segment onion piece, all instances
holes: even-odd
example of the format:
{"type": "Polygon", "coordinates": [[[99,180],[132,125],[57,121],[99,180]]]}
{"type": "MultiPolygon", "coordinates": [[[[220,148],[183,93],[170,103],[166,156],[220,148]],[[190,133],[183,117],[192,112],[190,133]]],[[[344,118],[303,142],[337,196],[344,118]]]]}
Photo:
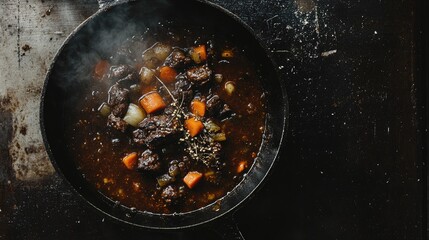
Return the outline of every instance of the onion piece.
{"type": "Polygon", "coordinates": [[[224,87],[226,92],[228,95],[232,95],[232,94],[235,90],[235,83],[231,81],[227,81],[229,82],[226,82],[224,87]]]}
{"type": "Polygon", "coordinates": [[[217,133],[213,135],[213,140],[217,142],[224,141],[226,141],[226,137],[225,133],[221,132],[219,133],[217,133]]]}
{"type": "Polygon", "coordinates": [[[212,121],[210,120],[204,123],[206,129],[210,132],[216,132],[220,131],[221,128],[216,124],[212,121]]]}
{"type": "Polygon", "coordinates": [[[215,74],[214,77],[215,81],[219,83],[221,83],[223,80],[223,75],[221,74],[215,74]]]}
{"type": "Polygon", "coordinates": [[[171,52],[172,50],[171,46],[162,43],[158,43],[153,46],[153,50],[155,58],[156,58],[161,61],[164,61],[168,56],[171,52]]]}
{"type": "Polygon", "coordinates": [[[146,67],[142,67],[139,72],[140,78],[141,83],[146,84],[150,84],[154,78],[154,72],[150,69],[146,67]]]}
{"type": "Polygon", "coordinates": [[[142,55],[143,62],[144,61],[148,61],[154,58],[158,59],[160,61],[164,61],[168,56],[172,50],[171,46],[161,43],[157,42],[152,46],[144,51],[142,55]]]}
{"type": "Polygon", "coordinates": [[[110,116],[111,110],[111,109],[109,105],[107,103],[103,102],[98,109],[98,110],[102,116],[107,117],[109,114],[110,116]]]}
{"type": "Polygon", "coordinates": [[[175,178],[170,176],[171,175],[165,174],[162,175],[158,177],[157,178],[157,182],[160,187],[163,187],[175,181],[175,178]]]}
{"type": "Polygon", "coordinates": [[[138,106],[132,103],[130,103],[126,114],[123,120],[129,124],[134,127],[138,127],[138,125],[146,116],[146,115],[145,111],[138,106]]]}

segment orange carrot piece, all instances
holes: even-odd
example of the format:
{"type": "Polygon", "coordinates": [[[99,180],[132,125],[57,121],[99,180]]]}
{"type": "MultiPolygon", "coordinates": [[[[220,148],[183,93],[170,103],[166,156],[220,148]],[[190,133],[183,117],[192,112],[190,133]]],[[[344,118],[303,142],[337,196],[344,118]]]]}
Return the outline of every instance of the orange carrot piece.
{"type": "Polygon", "coordinates": [[[131,170],[134,169],[135,166],[137,162],[137,158],[138,156],[136,152],[133,152],[125,156],[122,160],[122,161],[127,168],[131,170]]]}
{"type": "Polygon", "coordinates": [[[204,45],[199,45],[198,47],[194,47],[192,50],[191,55],[192,59],[197,63],[202,63],[200,62],[206,61],[207,57],[206,46],[204,45]]]}
{"type": "Polygon", "coordinates": [[[105,74],[106,74],[110,67],[110,64],[105,60],[101,60],[95,65],[94,70],[94,77],[99,80],[101,80],[105,74]]]}
{"type": "Polygon", "coordinates": [[[168,66],[164,66],[159,69],[160,77],[160,79],[165,83],[170,83],[174,82],[177,75],[177,73],[175,69],[168,66]]]}
{"type": "Polygon", "coordinates": [[[203,102],[196,100],[195,100],[191,102],[191,109],[193,114],[201,117],[205,115],[206,108],[206,104],[203,102]]]}
{"type": "Polygon", "coordinates": [[[202,179],[203,174],[197,171],[190,171],[192,172],[188,172],[186,176],[183,179],[184,183],[191,189],[202,179]]]}
{"type": "Polygon", "coordinates": [[[237,173],[240,173],[244,171],[247,167],[247,161],[241,161],[238,165],[237,169],[237,173]]]}
{"type": "Polygon", "coordinates": [[[140,104],[146,112],[147,113],[149,114],[163,109],[167,106],[166,105],[164,101],[158,92],[149,92],[140,99],[140,104]]]}
{"type": "Polygon", "coordinates": [[[186,120],[185,121],[185,128],[188,129],[189,132],[192,138],[193,137],[195,136],[203,130],[204,126],[202,122],[192,117],[186,120]]]}

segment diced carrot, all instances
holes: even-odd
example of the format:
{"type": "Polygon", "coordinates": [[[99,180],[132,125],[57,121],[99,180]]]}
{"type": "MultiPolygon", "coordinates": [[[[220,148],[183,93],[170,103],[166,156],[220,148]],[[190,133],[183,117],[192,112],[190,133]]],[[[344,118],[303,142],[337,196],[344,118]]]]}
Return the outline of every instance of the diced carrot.
{"type": "Polygon", "coordinates": [[[194,47],[191,52],[191,58],[198,64],[206,60],[207,58],[206,46],[204,45],[199,45],[198,47],[194,47]]]}
{"type": "Polygon", "coordinates": [[[177,75],[177,73],[175,69],[171,67],[167,66],[164,66],[159,69],[160,77],[160,79],[165,83],[170,83],[174,82],[177,75]]]}
{"type": "Polygon", "coordinates": [[[191,189],[202,179],[203,174],[197,171],[191,171],[190,173],[189,171],[183,179],[184,183],[191,189]]]}
{"type": "Polygon", "coordinates": [[[164,101],[158,92],[150,92],[146,94],[145,94],[139,101],[144,110],[149,114],[163,109],[167,106],[166,105],[164,101]]]}
{"type": "Polygon", "coordinates": [[[95,65],[94,70],[94,78],[101,80],[105,74],[106,74],[110,67],[110,64],[105,60],[101,60],[95,65]]]}
{"type": "Polygon", "coordinates": [[[195,136],[203,130],[204,126],[202,122],[192,117],[186,120],[185,121],[185,128],[188,129],[189,132],[192,138],[193,137],[195,136]]]}
{"type": "Polygon", "coordinates": [[[136,152],[133,152],[125,156],[122,160],[124,164],[127,168],[131,170],[134,169],[135,166],[137,162],[137,158],[138,156],[136,152]]]}
{"type": "Polygon", "coordinates": [[[244,171],[247,167],[247,161],[241,161],[238,165],[237,169],[237,173],[240,173],[244,171]]]}
{"type": "Polygon", "coordinates": [[[193,114],[201,117],[205,115],[206,105],[205,103],[198,100],[193,100],[191,103],[191,109],[193,114]]]}

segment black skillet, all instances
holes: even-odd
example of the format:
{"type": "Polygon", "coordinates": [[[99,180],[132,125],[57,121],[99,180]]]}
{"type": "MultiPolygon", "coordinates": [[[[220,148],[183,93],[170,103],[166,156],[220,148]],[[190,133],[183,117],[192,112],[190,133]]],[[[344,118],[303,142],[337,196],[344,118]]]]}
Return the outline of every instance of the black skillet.
{"type": "Polygon", "coordinates": [[[57,53],[47,74],[42,95],[40,119],[42,133],[45,145],[52,163],[59,174],[91,205],[101,213],[122,223],[144,228],[166,231],[188,228],[203,225],[211,227],[226,239],[244,239],[232,219],[234,211],[260,187],[273,166],[278,157],[287,124],[288,106],[285,89],[277,74],[277,68],[266,49],[247,25],[235,15],[220,7],[207,1],[195,0],[180,1],[174,0],[153,1],[143,0],[141,1],[123,1],[105,6],[75,29],[67,39],[57,53]],[[260,66],[260,73],[263,77],[263,87],[267,93],[268,109],[264,138],[257,158],[248,173],[234,189],[217,202],[191,212],[174,214],[158,214],[136,211],[112,201],[95,190],[83,177],[74,164],[65,147],[65,142],[68,137],[64,130],[66,124],[73,107],[78,99],[76,92],[83,88],[90,77],[83,75],[86,66],[92,65],[90,55],[80,54],[96,51],[103,51],[103,41],[113,43],[121,41],[115,31],[138,31],[137,27],[127,28],[133,22],[134,26],[155,27],[159,21],[169,20],[180,26],[198,25],[207,27],[220,34],[229,34],[234,35],[235,40],[245,44],[252,52],[254,61],[260,66]]]}

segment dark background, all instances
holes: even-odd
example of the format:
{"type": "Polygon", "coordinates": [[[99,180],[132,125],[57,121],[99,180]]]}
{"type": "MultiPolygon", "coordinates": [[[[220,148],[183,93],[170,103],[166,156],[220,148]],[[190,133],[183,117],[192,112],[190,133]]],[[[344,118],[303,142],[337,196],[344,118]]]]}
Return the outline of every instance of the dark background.
{"type": "MultiPolygon", "coordinates": [[[[291,1],[245,0],[241,1],[215,0],[215,2],[236,14],[251,26],[272,52],[287,87],[290,109],[288,134],[279,162],[263,189],[235,214],[235,219],[246,239],[395,239],[426,239],[427,226],[426,175],[426,160],[428,155],[427,128],[427,46],[426,29],[427,1],[373,0],[297,0],[291,1]]],[[[2,154],[0,165],[0,210],[0,239],[211,239],[219,239],[214,232],[204,227],[181,232],[150,232],[119,225],[98,214],[82,200],[56,175],[34,182],[21,182],[13,178],[10,155],[2,154]],[[6,179],[12,183],[5,184],[6,179]]],[[[10,114],[0,112],[0,152],[6,152],[12,134],[10,114]]],[[[90,2],[87,8],[96,10],[96,2],[90,2]]]]}

